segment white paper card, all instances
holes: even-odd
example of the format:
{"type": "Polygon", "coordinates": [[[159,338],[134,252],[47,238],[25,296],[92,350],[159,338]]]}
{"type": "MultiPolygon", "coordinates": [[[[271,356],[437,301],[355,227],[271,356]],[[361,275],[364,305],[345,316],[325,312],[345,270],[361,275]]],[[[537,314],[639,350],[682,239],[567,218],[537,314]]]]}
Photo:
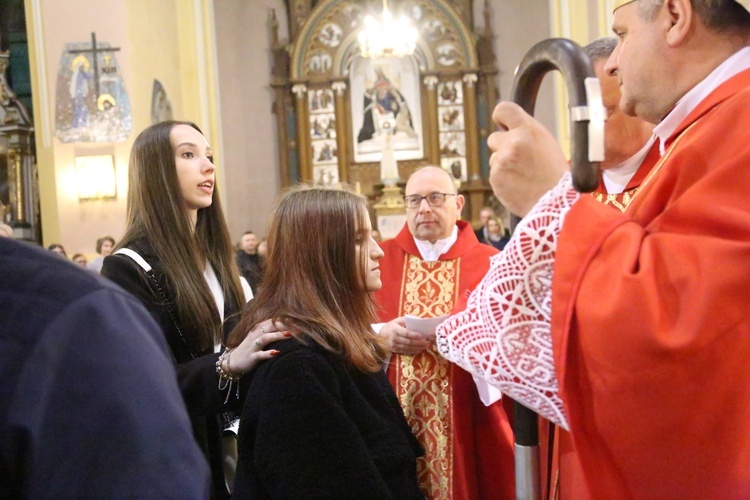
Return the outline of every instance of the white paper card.
{"type": "Polygon", "coordinates": [[[472,375],[474,381],[481,401],[483,402],[485,406],[489,406],[500,400],[502,397],[501,391],[496,387],[490,384],[484,380],[472,375]]]}
{"type": "Polygon", "coordinates": [[[434,335],[437,327],[441,323],[449,316],[445,315],[431,318],[423,318],[407,315],[405,317],[405,323],[407,330],[413,331],[422,334],[423,336],[434,335]]]}

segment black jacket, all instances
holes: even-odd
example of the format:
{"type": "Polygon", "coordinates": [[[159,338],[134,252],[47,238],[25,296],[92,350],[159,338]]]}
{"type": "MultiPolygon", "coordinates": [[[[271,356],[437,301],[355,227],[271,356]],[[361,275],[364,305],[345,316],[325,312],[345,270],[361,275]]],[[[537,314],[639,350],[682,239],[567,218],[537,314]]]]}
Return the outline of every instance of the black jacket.
{"type": "MultiPolygon", "coordinates": [[[[157,290],[142,268],[128,256],[119,254],[106,257],[101,273],[138,298],[152,315],[163,330],[175,364],[179,386],[192,421],[195,438],[207,457],[211,467],[214,486],[213,497],[226,496],[222,466],[221,435],[224,424],[220,413],[240,409],[245,396],[241,391],[239,400],[232,394],[225,406],[226,391],[219,390],[215,365],[219,355],[211,350],[202,352],[195,346],[190,345],[188,332],[193,326],[181,321],[174,306],[175,295],[172,284],[164,273],[160,260],[147,240],[141,238],[128,247],[142,256],[152,267],[162,292],[157,290]]],[[[226,300],[225,313],[224,335],[227,335],[236,322],[235,312],[226,300]]],[[[240,387],[244,388],[241,380],[240,387]]]]}
{"type": "Polygon", "coordinates": [[[239,463],[233,496],[237,498],[297,498],[408,499],[423,498],[419,488],[416,470],[416,458],[424,452],[410,430],[391,385],[383,372],[367,373],[348,366],[343,357],[327,351],[313,342],[303,345],[294,338],[270,345],[282,352],[278,357],[261,364],[255,372],[248,394],[248,402],[243,410],[239,436],[239,463]]]}

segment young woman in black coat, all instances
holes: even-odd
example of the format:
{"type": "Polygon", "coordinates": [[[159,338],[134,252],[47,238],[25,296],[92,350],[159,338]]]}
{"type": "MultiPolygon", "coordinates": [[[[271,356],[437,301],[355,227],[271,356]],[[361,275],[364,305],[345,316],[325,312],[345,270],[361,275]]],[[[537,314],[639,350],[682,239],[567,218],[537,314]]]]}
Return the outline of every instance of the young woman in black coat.
{"type": "Polygon", "coordinates": [[[163,329],[176,368],[178,380],[192,423],[195,438],[207,457],[212,473],[212,498],[228,498],[233,472],[224,459],[231,454],[231,440],[221,440],[230,410],[242,408],[243,397],[240,375],[250,371],[258,361],[272,357],[276,351],[262,351],[261,346],[284,337],[281,333],[270,333],[270,323],[263,324],[228,356],[219,354],[221,345],[245,303],[245,298],[215,183],[215,167],[210,146],[198,127],[192,123],[169,121],[156,124],[144,130],[135,141],[130,155],[127,230],[114,254],[105,258],[102,273],[141,300],[163,329]]]}
{"type": "Polygon", "coordinates": [[[366,198],[348,191],[322,188],[296,188],[282,198],[269,225],[269,244],[266,272],[256,297],[230,338],[230,344],[239,342],[247,332],[269,317],[296,332],[293,337],[268,346],[282,352],[256,369],[242,414],[239,436],[239,460],[234,495],[238,498],[314,498],[403,499],[422,498],[416,475],[416,457],[423,453],[404,417],[403,412],[381,365],[386,356],[385,343],[369,327],[375,317],[370,292],[381,288],[378,261],[384,254],[372,237],[366,198]]]}

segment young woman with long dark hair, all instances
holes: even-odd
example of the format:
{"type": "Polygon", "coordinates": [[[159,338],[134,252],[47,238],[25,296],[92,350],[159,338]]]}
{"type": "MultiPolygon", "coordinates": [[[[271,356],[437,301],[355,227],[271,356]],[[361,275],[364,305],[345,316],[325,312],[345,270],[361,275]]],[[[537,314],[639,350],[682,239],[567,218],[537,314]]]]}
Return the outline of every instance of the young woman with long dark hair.
{"type": "Polygon", "coordinates": [[[224,458],[231,455],[231,440],[221,441],[229,411],[241,407],[246,386],[241,384],[241,376],[251,370],[258,361],[272,357],[277,351],[261,349],[264,344],[283,338],[281,333],[264,333],[272,328],[269,322],[262,325],[233,350],[219,353],[226,335],[235,324],[246,299],[235,262],[231,243],[216,187],[215,169],[211,148],[199,128],[190,122],[167,121],[156,124],[144,130],[133,143],[130,159],[126,232],[114,253],[105,258],[102,273],[139,298],[163,329],[177,370],[178,380],[193,426],[195,438],[207,457],[212,473],[212,498],[227,497],[233,471],[224,458]]]}
{"type": "Polygon", "coordinates": [[[406,422],[403,412],[381,366],[387,354],[384,341],[370,329],[375,316],[370,293],[381,287],[378,261],[384,254],[371,236],[371,226],[364,196],[338,189],[299,187],[286,194],[279,203],[269,225],[266,273],[257,296],[230,337],[231,346],[243,340],[245,333],[269,317],[297,333],[293,337],[270,345],[282,354],[259,366],[252,379],[239,430],[239,461],[235,493],[238,498],[422,498],[416,476],[416,456],[423,452],[406,422]]]}

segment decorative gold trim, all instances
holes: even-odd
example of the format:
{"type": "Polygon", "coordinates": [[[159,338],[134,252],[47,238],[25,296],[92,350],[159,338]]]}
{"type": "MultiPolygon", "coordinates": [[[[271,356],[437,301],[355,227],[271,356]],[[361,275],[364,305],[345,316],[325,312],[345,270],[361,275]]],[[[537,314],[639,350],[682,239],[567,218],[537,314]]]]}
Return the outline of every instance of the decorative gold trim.
{"type": "MultiPolygon", "coordinates": [[[[450,363],[439,355],[435,347],[430,348],[416,356],[397,356],[396,373],[396,390],[407,420],[426,452],[417,462],[419,482],[422,490],[428,498],[445,499],[452,497],[454,460],[453,452],[454,442],[453,396],[450,363]]],[[[408,256],[404,263],[399,310],[400,317],[407,314],[422,317],[434,317],[449,313],[458,298],[458,284],[460,280],[460,259],[432,262],[427,262],[415,256],[408,256]]]]}

